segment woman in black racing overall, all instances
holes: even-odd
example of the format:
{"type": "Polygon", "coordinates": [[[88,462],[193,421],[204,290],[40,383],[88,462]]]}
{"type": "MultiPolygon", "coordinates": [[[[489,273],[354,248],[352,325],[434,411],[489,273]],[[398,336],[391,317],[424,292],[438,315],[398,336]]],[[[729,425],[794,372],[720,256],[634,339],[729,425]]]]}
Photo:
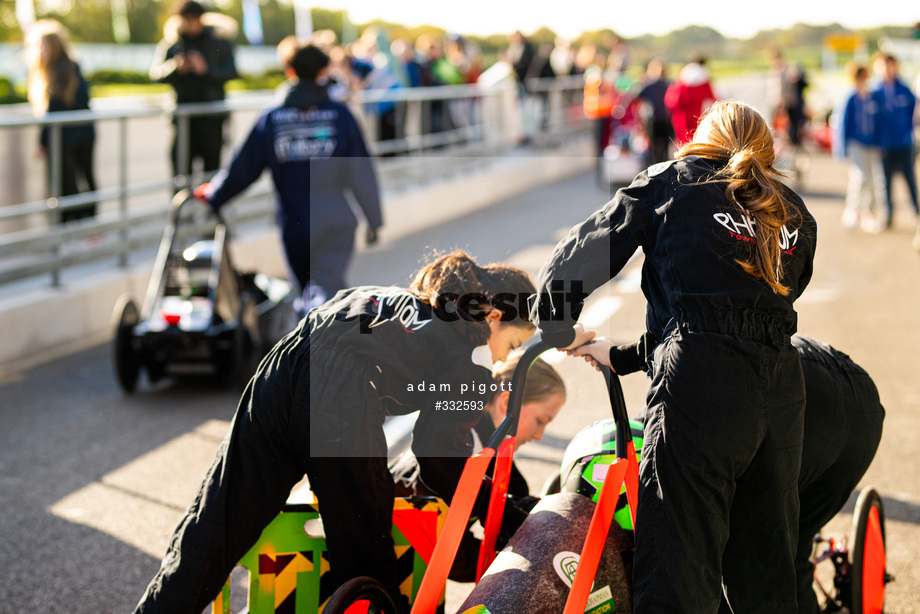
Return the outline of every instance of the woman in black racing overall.
{"type": "Polygon", "coordinates": [[[491,396],[492,366],[532,336],[535,327],[515,308],[536,290],[526,272],[499,263],[480,267],[462,251],[440,257],[420,270],[410,288],[366,286],[342,290],[325,304],[310,311],[297,328],[278,343],[263,360],[241,398],[233,424],[197,494],[173,536],[161,567],[135,611],[199,614],[217,595],[235,564],[256,541],[265,526],[278,514],[293,486],[307,474],[323,520],[333,585],[337,586],[354,577],[369,576],[381,581],[399,608],[400,597],[391,531],[395,486],[387,466],[387,447],[382,426],[386,416],[420,411],[411,444],[420,466],[420,479],[426,489],[449,502],[472,446],[471,430],[491,396]]]}
{"type": "MultiPolygon", "coordinates": [[[[748,106],[733,101],[715,103],[676,160],[652,166],[561,242],[539,274],[539,298],[531,313],[547,343],[573,350],[582,339],[573,327],[586,297],[616,275],[639,247],[645,254],[641,286],[647,299],[647,329],[661,341],[651,355],[644,452],[640,466],[634,570],[634,612],[717,612],[722,592],[722,576],[734,612],[796,613],[796,578],[793,565],[799,512],[796,481],[801,463],[804,387],[799,356],[789,343],[798,319],[792,305],[811,278],[817,226],[798,195],[778,181],[771,134],[762,116],[748,106]]],[[[590,344],[576,353],[591,353],[590,344]]]]}

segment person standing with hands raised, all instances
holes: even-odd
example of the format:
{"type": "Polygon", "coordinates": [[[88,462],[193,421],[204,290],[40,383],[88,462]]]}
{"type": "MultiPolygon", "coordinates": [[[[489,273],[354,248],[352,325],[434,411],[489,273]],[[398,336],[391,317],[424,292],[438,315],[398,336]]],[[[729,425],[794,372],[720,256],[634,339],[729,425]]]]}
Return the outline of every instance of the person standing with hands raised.
{"type": "MultiPolygon", "coordinates": [[[[213,102],[225,99],[225,82],[237,77],[232,41],[237,31],[237,23],[227,16],[207,11],[203,5],[195,0],[183,0],[174,6],[174,14],[164,25],[164,38],[157,46],[150,72],[151,80],[170,84],[175,91],[177,104],[213,102]]],[[[220,169],[223,140],[223,127],[227,113],[188,116],[188,134],[187,151],[179,152],[179,118],[174,119],[177,128],[171,152],[174,176],[190,174],[194,160],[200,159],[205,173],[220,169]]]]}

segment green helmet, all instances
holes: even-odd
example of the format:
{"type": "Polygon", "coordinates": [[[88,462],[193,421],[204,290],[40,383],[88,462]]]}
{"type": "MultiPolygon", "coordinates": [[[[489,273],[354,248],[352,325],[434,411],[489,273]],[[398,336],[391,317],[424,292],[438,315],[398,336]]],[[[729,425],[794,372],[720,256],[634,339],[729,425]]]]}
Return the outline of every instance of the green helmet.
{"type": "MultiPolygon", "coordinates": [[[[560,475],[561,492],[577,492],[589,497],[596,503],[606,474],[607,467],[616,460],[616,423],[611,417],[594,423],[585,428],[576,435],[567,447],[563,458],[560,475]]],[[[629,512],[626,505],[625,486],[622,486],[614,518],[622,528],[629,531],[633,529],[629,512]]],[[[636,420],[630,420],[629,424],[637,456],[637,461],[641,459],[641,452],[643,441],[643,423],[636,420]]]]}

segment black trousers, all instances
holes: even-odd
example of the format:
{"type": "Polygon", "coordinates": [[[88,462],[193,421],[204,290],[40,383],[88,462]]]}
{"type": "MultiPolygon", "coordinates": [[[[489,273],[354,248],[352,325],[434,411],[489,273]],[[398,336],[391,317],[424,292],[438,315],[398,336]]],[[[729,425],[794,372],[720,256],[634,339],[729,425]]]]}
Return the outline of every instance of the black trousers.
{"type": "Polygon", "coordinates": [[[634,568],[634,612],[718,612],[724,582],[729,601],[737,613],[796,613],[794,557],[797,542],[799,505],[797,483],[801,458],[805,391],[798,353],[785,343],[774,344],[721,333],[690,332],[679,327],[655,349],[640,472],[634,568]]]}
{"type": "MultiPolygon", "coordinates": [[[[330,569],[335,587],[356,576],[371,576],[381,581],[398,603],[396,562],[390,530],[395,486],[387,467],[383,429],[362,428],[347,437],[353,448],[368,451],[362,456],[325,457],[311,454],[311,404],[327,397],[347,402],[365,403],[359,386],[332,361],[310,368],[307,345],[295,335],[288,335],[266,357],[243,393],[234,421],[196,495],[172,537],[167,555],[134,612],[139,613],[199,614],[218,594],[234,566],[257,540],[264,527],[277,515],[295,484],[307,474],[323,519],[330,569]],[[335,371],[333,390],[311,391],[310,377],[323,377],[335,371]]],[[[326,424],[321,430],[324,438],[337,431],[326,424]]]]}
{"type": "Polygon", "coordinates": [[[179,137],[177,125],[171,150],[171,161],[174,175],[190,173],[194,166],[194,162],[197,158],[201,160],[204,172],[216,171],[220,169],[221,163],[221,152],[223,144],[223,127],[226,116],[220,115],[218,116],[197,116],[189,117],[188,169],[179,169],[179,137]]]}
{"type": "MultiPolygon", "coordinates": [[[[380,114],[377,135],[378,142],[382,142],[392,140],[397,138],[397,123],[399,116],[398,107],[394,107],[385,112],[380,114]]],[[[396,155],[395,151],[381,154],[381,157],[391,157],[396,155]]]]}
{"type": "Polygon", "coordinates": [[[885,203],[887,217],[890,225],[894,209],[892,194],[892,182],[895,175],[900,174],[904,177],[915,213],[920,217],[920,203],[918,203],[918,190],[914,166],[915,156],[912,148],[897,150],[883,150],[881,155],[886,199],[885,203]]]}
{"type": "MultiPolygon", "coordinates": [[[[61,196],[67,196],[96,190],[96,185],[94,169],[94,139],[68,143],[63,143],[61,147],[61,196]]],[[[97,207],[95,202],[61,211],[60,223],[65,223],[95,216],[97,207]]],[[[50,160],[54,153],[49,150],[48,178],[50,186],[51,165],[50,160]]]]}
{"type": "Polygon", "coordinates": [[[875,385],[866,372],[856,367],[849,369],[827,368],[813,361],[803,359],[807,396],[807,408],[805,416],[805,435],[800,483],[801,512],[796,560],[799,613],[815,614],[819,609],[813,587],[813,566],[809,561],[812,549],[812,539],[843,507],[872,462],[881,438],[884,414],[875,385]]]}
{"type": "MultiPolygon", "coordinates": [[[[802,364],[806,388],[806,403],[802,463],[799,479],[800,515],[799,520],[799,536],[795,556],[798,614],[816,614],[818,610],[817,598],[813,588],[814,567],[810,561],[813,537],[842,509],[870,465],[880,442],[884,415],[875,384],[866,372],[854,364],[849,367],[831,364],[803,358],[802,364]]],[[[730,614],[731,609],[723,599],[719,614],[730,614]]]]}
{"type": "Polygon", "coordinates": [[[671,157],[670,151],[672,142],[674,138],[673,125],[669,119],[647,122],[646,129],[649,139],[649,149],[646,154],[645,165],[649,166],[669,160],[671,157]]]}
{"type": "Polygon", "coordinates": [[[347,287],[346,274],[354,253],[356,225],[352,223],[338,226],[321,228],[311,225],[310,239],[307,246],[301,241],[285,238],[284,243],[285,252],[292,275],[299,285],[301,292],[307,290],[313,294],[320,293],[323,298],[317,300],[324,302],[334,296],[336,292],[347,287]]]}

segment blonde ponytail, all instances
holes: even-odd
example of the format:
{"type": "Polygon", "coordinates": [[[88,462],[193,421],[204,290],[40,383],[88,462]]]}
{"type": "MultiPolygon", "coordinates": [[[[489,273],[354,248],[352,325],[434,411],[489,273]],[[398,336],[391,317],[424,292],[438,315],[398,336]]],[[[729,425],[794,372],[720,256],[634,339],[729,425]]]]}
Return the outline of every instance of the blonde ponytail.
{"type": "Polygon", "coordinates": [[[782,284],[783,268],[780,249],[781,230],[789,223],[798,224],[798,210],[788,201],[779,178],[785,175],[774,166],[775,158],[772,136],[763,117],[751,107],[734,101],[721,101],[714,104],[700,123],[692,142],[684,146],[677,154],[678,158],[692,155],[724,162],[724,167],[709,181],[726,182],[726,196],[754,217],[756,246],[752,259],[735,261],[749,274],[764,281],[776,292],[788,296],[789,288],[782,284]]]}

